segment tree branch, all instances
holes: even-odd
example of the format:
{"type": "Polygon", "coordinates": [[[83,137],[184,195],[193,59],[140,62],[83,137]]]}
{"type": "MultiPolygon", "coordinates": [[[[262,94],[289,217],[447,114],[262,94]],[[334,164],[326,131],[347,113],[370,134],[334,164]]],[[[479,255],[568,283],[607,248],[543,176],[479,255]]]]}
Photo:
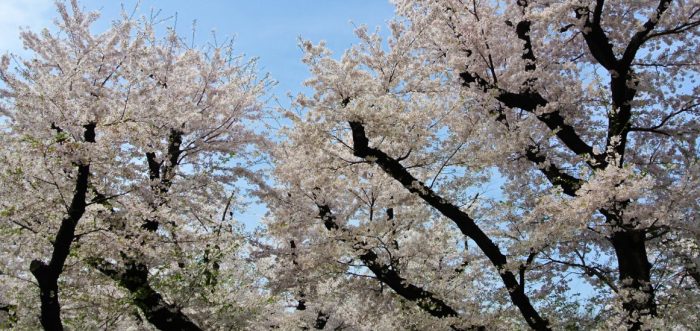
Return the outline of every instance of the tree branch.
{"type": "MultiPolygon", "coordinates": [[[[571,125],[567,124],[558,110],[537,115],[535,116],[550,129],[569,150],[578,155],[588,155],[590,160],[595,160],[595,163],[588,161],[589,166],[596,168],[604,167],[607,164],[604,158],[593,153],[592,147],[585,142],[571,125]]],[[[470,86],[475,83],[479,87],[485,92],[493,89],[497,92],[495,98],[506,106],[512,108],[518,108],[534,114],[537,107],[545,107],[549,102],[537,92],[530,92],[516,93],[507,91],[492,85],[476,74],[467,72],[461,72],[460,76],[463,86],[470,86]]],[[[498,119],[504,121],[506,117],[501,113],[498,119]]]]}
{"type": "MultiPolygon", "coordinates": [[[[459,313],[441,299],[437,298],[435,294],[411,283],[407,279],[403,278],[393,266],[385,264],[381,262],[378,255],[372,249],[358,248],[364,251],[357,256],[363,263],[375,276],[377,280],[391,288],[395,293],[408,300],[414,302],[423,310],[432,316],[440,318],[451,317],[459,317],[459,313]]],[[[324,225],[328,231],[336,230],[347,231],[339,226],[335,221],[336,217],[332,213],[328,205],[317,203],[320,218],[324,221],[324,225]]],[[[472,326],[467,329],[480,330],[485,330],[484,326],[472,326]]],[[[357,242],[353,247],[363,247],[365,243],[357,242]]],[[[452,325],[452,330],[462,330],[462,329],[452,325]]]]}
{"type": "Polygon", "coordinates": [[[124,256],[128,260],[123,268],[117,265],[98,258],[91,259],[89,263],[104,275],[109,277],[125,288],[131,293],[133,302],[144,314],[147,320],[153,325],[160,330],[170,330],[197,331],[202,330],[194,323],[176,306],[166,302],[162,295],[152,288],[148,280],[148,269],[146,265],[130,260],[124,256]]]}
{"type": "Polygon", "coordinates": [[[458,227],[462,233],[473,240],[496,268],[511,298],[512,303],[517,306],[527,322],[534,330],[550,330],[549,322],[541,317],[516,279],[515,275],[506,267],[507,263],[506,256],[502,254],[497,245],[479,228],[471,217],[456,206],[448,202],[415,178],[397,161],[382,151],[369,146],[369,140],[365,132],[364,126],[360,122],[350,121],[349,123],[352,133],[354,146],[354,155],[361,158],[374,160],[384,172],[395,179],[411,192],[417,195],[447,218],[451,219],[458,227]]]}
{"type": "Polygon", "coordinates": [[[637,53],[640,48],[647,39],[648,36],[658,23],[664,13],[670,5],[671,0],[660,0],[653,17],[649,18],[643,25],[641,30],[635,33],[635,34],[630,41],[624,52],[621,61],[621,67],[629,68],[637,53]]]}
{"type": "MultiPolygon", "coordinates": [[[[61,309],[58,297],[59,292],[58,285],[58,280],[63,271],[66,260],[70,253],[70,249],[75,237],[75,231],[78,223],[85,211],[87,205],[86,198],[88,190],[90,173],[90,162],[79,162],[75,184],[74,193],[66,215],[62,221],[53,243],[53,250],[51,258],[48,264],[40,260],[33,260],[30,264],[30,270],[38,282],[40,291],[41,311],[40,321],[45,330],[63,330],[60,314],[61,309]]],[[[84,124],[84,142],[95,143],[95,123],[84,124]]]]}
{"type": "Polygon", "coordinates": [[[543,173],[552,185],[561,187],[564,193],[570,196],[576,196],[576,192],[584,182],[580,179],[566,173],[553,164],[548,162],[545,155],[542,154],[537,146],[529,146],[525,155],[527,159],[536,164],[541,173],[543,173]]]}
{"type": "Polygon", "coordinates": [[[612,45],[608,37],[600,24],[602,13],[602,9],[604,5],[604,0],[597,0],[592,18],[589,8],[585,7],[580,7],[575,10],[576,17],[580,19],[584,18],[583,35],[585,41],[592,55],[602,66],[608,70],[614,70],[618,69],[618,61],[614,53],[612,45]]]}

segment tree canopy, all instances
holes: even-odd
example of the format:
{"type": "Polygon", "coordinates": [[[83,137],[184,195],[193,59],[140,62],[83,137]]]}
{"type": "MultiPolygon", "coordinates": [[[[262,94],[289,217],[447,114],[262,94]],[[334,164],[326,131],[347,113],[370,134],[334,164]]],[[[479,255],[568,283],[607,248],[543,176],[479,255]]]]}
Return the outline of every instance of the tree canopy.
{"type": "Polygon", "coordinates": [[[86,12],[75,1],[57,3],[59,17],[54,30],[21,33],[30,58],[3,55],[0,70],[0,133],[4,145],[0,152],[0,293],[1,327],[24,329],[145,329],[178,330],[231,329],[333,330],[696,329],[700,295],[700,154],[697,149],[700,111],[700,3],[696,0],[605,1],[601,0],[395,0],[396,14],[384,34],[357,27],[357,42],[338,57],[321,42],[301,40],[302,60],[312,74],[306,85],[312,91],[295,96],[291,107],[265,107],[271,79],[259,74],[254,62],[234,53],[230,44],[193,48],[171,29],[160,35],[157,21],[125,15],[102,34],[91,31],[98,14],[86,12]],[[258,229],[246,231],[233,216],[252,199],[267,209],[258,229]]]}

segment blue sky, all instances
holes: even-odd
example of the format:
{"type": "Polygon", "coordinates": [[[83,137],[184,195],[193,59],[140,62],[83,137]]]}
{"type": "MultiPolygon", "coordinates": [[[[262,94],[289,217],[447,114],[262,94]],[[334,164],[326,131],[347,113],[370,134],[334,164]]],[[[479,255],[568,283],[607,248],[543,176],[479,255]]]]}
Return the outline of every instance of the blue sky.
{"type": "MultiPolygon", "coordinates": [[[[162,17],[177,14],[177,25],[181,34],[191,36],[192,21],[197,20],[197,32],[195,38],[197,42],[211,41],[211,30],[216,31],[217,39],[221,40],[227,37],[235,37],[235,45],[238,51],[252,57],[259,57],[260,71],[269,73],[279,83],[273,91],[279,98],[284,98],[288,91],[295,93],[300,91],[302,81],[308,77],[306,68],[300,61],[302,54],[298,46],[298,37],[315,41],[326,40],[330,48],[339,53],[355,42],[353,24],[360,25],[365,24],[371,27],[382,26],[393,16],[393,6],[386,0],[243,0],[207,0],[193,1],[177,0],[171,1],[141,0],[141,12],[150,12],[151,8],[162,9],[162,17]]],[[[82,3],[88,8],[101,8],[106,18],[118,15],[120,8],[118,1],[94,0],[86,0],[82,3]]],[[[132,8],[136,1],[131,0],[123,2],[127,8],[132,8]]]]}
{"type": "MultiPolygon", "coordinates": [[[[104,29],[111,20],[118,18],[122,7],[131,10],[139,2],[138,12],[147,16],[152,10],[161,10],[159,17],[165,18],[177,14],[177,26],[180,33],[189,39],[193,20],[197,21],[196,43],[201,44],[212,40],[212,30],[216,31],[217,39],[222,40],[228,37],[235,37],[235,45],[239,52],[251,57],[259,57],[259,68],[262,73],[268,73],[279,83],[272,92],[283,100],[287,92],[300,92],[303,80],[309,76],[306,68],[300,61],[302,54],[298,46],[298,37],[317,42],[323,39],[338,54],[355,42],[354,25],[366,24],[371,28],[384,27],[393,14],[393,6],[386,0],[204,0],[197,1],[189,0],[81,0],[80,4],[86,9],[102,11],[102,16],[97,25],[97,30],[104,29]]],[[[20,25],[35,30],[51,25],[52,18],[56,16],[52,0],[0,0],[0,52],[10,51],[21,53],[21,46],[17,39],[20,25]]]]}

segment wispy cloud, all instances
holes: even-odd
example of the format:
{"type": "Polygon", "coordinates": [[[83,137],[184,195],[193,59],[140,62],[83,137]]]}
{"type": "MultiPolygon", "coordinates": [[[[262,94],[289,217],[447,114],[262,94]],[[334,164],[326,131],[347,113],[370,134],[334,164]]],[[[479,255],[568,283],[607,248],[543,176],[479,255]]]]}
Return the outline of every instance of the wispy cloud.
{"type": "Polygon", "coordinates": [[[19,39],[20,27],[27,28],[37,31],[50,25],[53,9],[53,0],[0,0],[0,53],[4,53],[8,51],[15,53],[22,53],[22,44],[19,39]]]}

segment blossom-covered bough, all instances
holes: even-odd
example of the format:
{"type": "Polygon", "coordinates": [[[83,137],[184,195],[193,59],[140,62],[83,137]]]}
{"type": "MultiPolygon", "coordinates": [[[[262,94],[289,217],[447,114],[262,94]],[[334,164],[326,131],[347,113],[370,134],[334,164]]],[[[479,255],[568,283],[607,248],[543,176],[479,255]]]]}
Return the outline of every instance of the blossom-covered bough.
{"type": "Polygon", "coordinates": [[[135,19],[126,14],[101,35],[91,31],[98,14],[82,12],[76,1],[59,2],[55,31],[22,32],[25,47],[34,54],[27,60],[4,55],[0,63],[0,277],[0,327],[27,329],[212,329],[351,330],[622,329],[691,329],[699,325],[700,269],[699,101],[700,3],[696,0],[394,0],[398,16],[390,22],[388,37],[357,28],[359,42],[336,60],[324,44],[301,43],[312,76],[307,83],[313,94],[299,96],[275,137],[265,137],[260,99],[270,82],[256,75],[254,64],[234,55],[229,44],[193,50],[171,30],[161,40],[155,19],[135,19]],[[249,194],[268,204],[263,229],[248,237],[231,217],[249,200],[249,194]]]}
{"type": "Polygon", "coordinates": [[[171,30],[164,39],[156,37],[156,19],[134,19],[126,14],[100,35],[91,31],[98,14],[83,12],[76,1],[59,2],[55,31],[22,32],[23,45],[34,54],[28,61],[3,55],[0,71],[2,82],[2,150],[0,157],[0,200],[2,248],[0,301],[12,309],[14,328],[37,329],[39,321],[46,330],[109,328],[125,329],[146,323],[163,330],[196,330],[212,327],[243,328],[266,301],[252,264],[245,260],[245,238],[231,216],[239,207],[243,188],[234,186],[238,179],[262,180],[259,174],[246,170],[258,157],[248,153],[265,140],[251,129],[261,114],[260,99],[270,82],[256,76],[254,64],[234,55],[230,45],[213,45],[205,49],[192,49],[171,30]]]}
{"type": "Polygon", "coordinates": [[[508,329],[525,325],[540,330],[565,327],[642,329],[697,326],[698,275],[698,122],[700,2],[694,1],[653,0],[645,1],[510,1],[442,0],[438,1],[395,1],[398,17],[390,23],[388,42],[361,26],[357,32],[360,42],[336,61],[323,44],[302,43],[312,76],[308,83],[315,94],[298,98],[299,112],[286,112],[294,125],[283,133],[287,140],[276,153],[276,175],[288,194],[272,206],[271,232],[278,237],[296,240],[295,263],[307,272],[290,286],[303,288],[306,300],[332,316],[345,315],[344,323],[375,327],[487,327],[508,329]],[[402,277],[401,284],[431,294],[419,300],[393,285],[379,265],[402,277]],[[363,306],[363,298],[384,309],[382,314],[368,313],[363,306]],[[443,304],[455,312],[438,316],[430,310],[443,304]],[[349,292],[356,293],[354,304],[343,301],[349,292]],[[378,216],[382,210],[391,210],[391,216],[378,216]]]}

